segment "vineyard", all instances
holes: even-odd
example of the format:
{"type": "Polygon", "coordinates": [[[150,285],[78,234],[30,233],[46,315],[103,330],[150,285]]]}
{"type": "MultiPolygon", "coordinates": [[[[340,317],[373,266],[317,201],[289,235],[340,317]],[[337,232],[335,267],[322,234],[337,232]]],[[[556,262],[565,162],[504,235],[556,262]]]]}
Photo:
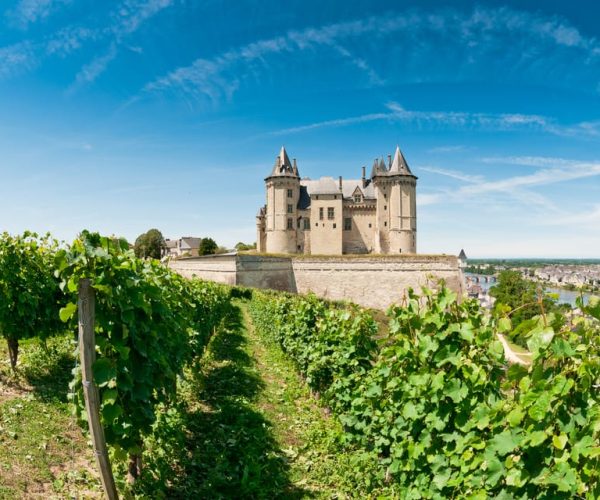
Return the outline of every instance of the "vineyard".
{"type": "MultiPolygon", "coordinates": [[[[90,280],[95,298],[95,356],[93,378],[100,400],[99,415],[119,493],[136,496],[230,498],[280,496],[298,497],[487,498],[597,498],[600,494],[600,403],[600,301],[580,305],[583,315],[557,319],[543,312],[520,327],[519,336],[526,344],[532,360],[529,366],[507,363],[500,337],[513,331],[509,309],[490,315],[471,300],[461,301],[441,284],[412,293],[382,316],[350,304],[327,302],[316,297],[234,288],[182,278],[154,260],[137,260],[125,241],[84,232],[69,246],[59,244],[46,235],[1,236],[0,241],[0,333],[6,340],[7,368],[0,371],[0,444],[10,443],[30,459],[13,458],[16,465],[44,470],[53,492],[63,495],[101,495],[94,459],[80,432],[69,427],[77,421],[85,434],[88,426],[81,371],[75,356],[79,293],[82,280],[90,280]],[[41,451],[32,436],[62,431],[32,416],[42,411],[69,428],[70,454],[55,445],[41,451]],[[73,461],[74,448],[91,465],[76,477],[56,475],[56,467],[43,460],[73,461]],[[18,427],[15,412],[27,416],[28,427],[18,427]]],[[[0,498],[30,492],[25,482],[11,481],[17,466],[0,469],[0,498]]]]}

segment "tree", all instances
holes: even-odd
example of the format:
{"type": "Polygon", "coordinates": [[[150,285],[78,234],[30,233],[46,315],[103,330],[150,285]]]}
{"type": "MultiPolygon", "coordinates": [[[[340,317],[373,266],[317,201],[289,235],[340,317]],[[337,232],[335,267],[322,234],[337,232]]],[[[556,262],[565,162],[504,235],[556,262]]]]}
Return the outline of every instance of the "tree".
{"type": "Polygon", "coordinates": [[[134,246],[134,252],[137,258],[148,258],[160,259],[162,256],[166,248],[166,244],[162,233],[157,229],[151,229],[148,231],[140,235],[136,240],[134,246]]]}
{"type": "Polygon", "coordinates": [[[236,251],[244,251],[256,249],[256,242],[255,242],[251,244],[247,244],[242,242],[238,242],[235,246],[236,251]]]}
{"type": "Polygon", "coordinates": [[[19,347],[19,340],[35,337],[44,339],[62,327],[59,317],[59,312],[63,299],[58,280],[54,275],[54,260],[57,247],[57,243],[48,236],[40,237],[34,233],[25,232],[22,236],[12,236],[7,233],[0,234],[0,335],[7,339],[11,368],[16,369],[19,347]]]}
{"type": "MultiPolygon", "coordinates": [[[[518,326],[522,323],[530,319],[543,313],[547,314],[554,311],[558,315],[559,310],[554,300],[546,294],[543,288],[539,285],[524,278],[520,272],[512,270],[504,270],[499,273],[497,284],[489,290],[490,295],[496,299],[496,303],[495,307],[497,311],[507,305],[510,310],[510,317],[514,328],[513,335],[518,336],[521,332],[518,326]]],[[[557,316],[556,321],[559,322],[563,319],[557,316]]]]}
{"type": "Polygon", "coordinates": [[[217,250],[218,246],[215,241],[211,238],[202,238],[199,248],[199,255],[208,255],[215,254],[217,250]]]}

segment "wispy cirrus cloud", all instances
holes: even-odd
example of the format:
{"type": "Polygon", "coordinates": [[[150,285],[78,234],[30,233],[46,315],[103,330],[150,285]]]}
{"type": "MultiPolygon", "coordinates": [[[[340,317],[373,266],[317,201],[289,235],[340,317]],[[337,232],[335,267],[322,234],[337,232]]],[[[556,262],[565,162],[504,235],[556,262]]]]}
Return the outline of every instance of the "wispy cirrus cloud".
{"type": "Polygon", "coordinates": [[[116,43],[112,43],[105,53],[97,57],[83,67],[77,74],[74,82],[67,91],[68,94],[74,92],[84,85],[94,81],[98,76],[104,72],[111,61],[114,60],[117,55],[117,48],[116,43]]]}
{"type": "Polygon", "coordinates": [[[49,55],[58,55],[63,57],[81,48],[85,42],[92,40],[96,40],[101,36],[101,32],[97,29],[93,29],[80,26],[69,26],[59,30],[53,34],[44,42],[45,52],[49,55]]]}
{"type": "Polygon", "coordinates": [[[445,153],[443,154],[452,153],[457,153],[467,151],[468,147],[464,145],[450,145],[446,146],[439,146],[432,148],[427,151],[430,153],[445,153]]]}
{"type": "MultiPolygon", "coordinates": [[[[575,136],[591,138],[600,138],[600,122],[595,126],[590,126],[590,122],[584,122],[572,124],[560,124],[553,118],[535,114],[503,113],[477,113],[454,111],[432,111],[410,110],[395,102],[390,102],[385,105],[386,111],[335,119],[325,120],[268,132],[264,135],[279,136],[295,134],[319,129],[343,127],[363,123],[378,121],[384,121],[400,123],[413,123],[421,127],[470,129],[504,131],[521,131],[525,130],[538,131],[560,136],[575,136]]],[[[438,148],[437,152],[449,152],[438,148]]]]}
{"type": "Polygon", "coordinates": [[[26,41],[4,47],[0,47],[0,78],[4,78],[14,76],[14,75],[32,68],[37,64],[37,57],[35,52],[35,48],[30,42],[26,41]]]}
{"type": "Polygon", "coordinates": [[[27,28],[29,25],[47,17],[55,10],[60,7],[71,2],[71,0],[19,0],[19,1],[13,10],[9,11],[8,15],[20,28],[27,28]]]}
{"type": "Polygon", "coordinates": [[[455,170],[424,166],[423,170],[441,175],[465,182],[466,184],[456,189],[443,190],[438,193],[428,193],[420,203],[422,206],[449,202],[462,203],[467,200],[489,200],[489,196],[496,194],[504,195],[519,202],[523,207],[536,207],[546,214],[551,212],[555,221],[567,220],[568,216],[564,214],[563,207],[557,206],[552,200],[536,191],[535,188],[588,178],[600,177],[600,161],[586,161],[558,158],[526,156],[528,157],[516,157],[496,158],[493,163],[502,164],[522,165],[542,167],[530,174],[513,176],[504,179],[489,181],[480,176],[472,176],[455,170]]]}
{"type": "Polygon", "coordinates": [[[117,39],[126,35],[131,34],[138,30],[142,23],[155,15],[164,9],[173,5],[174,0],[126,0],[114,11],[111,17],[115,21],[111,28],[117,39]]]}
{"type": "Polygon", "coordinates": [[[474,175],[468,174],[455,170],[451,170],[435,167],[421,166],[420,169],[421,170],[441,175],[458,180],[470,183],[480,183],[484,181],[483,176],[479,175],[474,175]]]}
{"type": "Polygon", "coordinates": [[[126,38],[136,32],[143,23],[164,9],[173,5],[174,0],[125,0],[111,13],[112,24],[103,31],[103,35],[107,35],[111,40],[106,52],[98,56],[82,67],[76,76],[75,80],[68,90],[70,94],[85,85],[91,83],[104,73],[109,65],[117,56],[121,46],[126,38]]]}
{"type": "MultiPolygon", "coordinates": [[[[141,93],[177,92],[194,100],[206,99],[213,100],[230,97],[246,78],[259,72],[277,71],[281,61],[274,57],[279,54],[305,53],[311,57],[330,58],[340,56],[362,72],[372,84],[443,81],[456,81],[486,78],[495,81],[527,80],[533,83],[567,85],[576,80],[594,90],[598,84],[597,70],[600,46],[596,39],[584,35],[565,19],[506,8],[478,7],[468,12],[451,9],[426,10],[418,9],[297,30],[292,30],[275,37],[236,47],[213,57],[202,57],[148,83],[141,93]]],[[[522,115],[505,116],[506,122],[523,120],[522,115]]]]}
{"type": "MultiPolygon", "coordinates": [[[[81,67],[68,91],[73,92],[84,85],[92,82],[102,74],[117,56],[121,46],[126,44],[128,38],[132,35],[149,19],[164,9],[174,4],[174,0],[123,0],[109,14],[109,23],[103,26],[95,26],[71,25],[63,27],[39,40],[28,40],[15,44],[0,48],[0,78],[6,78],[34,68],[47,57],[54,56],[65,57],[80,49],[88,42],[106,43],[105,50],[81,67]]],[[[47,16],[60,5],[70,3],[71,0],[22,0],[15,9],[8,14],[21,23],[32,23],[47,16]]],[[[140,52],[139,46],[127,47],[132,51],[140,52]]]]}

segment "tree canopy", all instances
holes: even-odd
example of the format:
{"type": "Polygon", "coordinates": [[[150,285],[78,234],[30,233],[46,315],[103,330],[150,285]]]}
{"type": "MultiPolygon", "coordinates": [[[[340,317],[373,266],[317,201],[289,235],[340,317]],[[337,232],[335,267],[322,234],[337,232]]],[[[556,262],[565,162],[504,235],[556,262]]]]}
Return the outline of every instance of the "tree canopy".
{"type": "Polygon", "coordinates": [[[134,246],[134,252],[136,257],[141,258],[148,258],[161,259],[166,248],[166,244],[162,233],[157,229],[151,229],[148,231],[140,235],[136,240],[134,246]]]}
{"type": "Polygon", "coordinates": [[[208,255],[215,254],[218,248],[217,243],[211,238],[203,238],[200,243],[198,254],[201,255],[208,255]]]}
{"type": "Polygon", "coordinates": [[[239,242],[235,245],[235,249],[238,251],[244,251],[256,249],[256,242],[249,244],[241,242],[239,242]]]}

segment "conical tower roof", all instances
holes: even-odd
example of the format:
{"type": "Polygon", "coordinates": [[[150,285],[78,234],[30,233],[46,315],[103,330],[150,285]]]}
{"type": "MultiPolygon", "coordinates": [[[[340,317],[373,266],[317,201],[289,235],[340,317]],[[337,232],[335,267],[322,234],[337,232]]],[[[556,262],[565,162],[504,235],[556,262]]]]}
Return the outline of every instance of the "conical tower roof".
{"type": "Polygon", "coordinates": [[[370,178],[372,178],[379,174],[378,160],[376,159],[375,158],[371,171],[370,178]]]}
{"type": "Polygon", "coordinates": [[[398,145],[397,146],[389,173],[392,174],[413,175],[398,145]]]}
{"type": "Polygon", "coordinates": [[[294,169],[291,163],[287,153],[284,146],[282,146],[280,152],[276,157],[274,166],[272,171],[270,177],[276,176],[293,175],[298,176],[297,169],[294,169]]]}

